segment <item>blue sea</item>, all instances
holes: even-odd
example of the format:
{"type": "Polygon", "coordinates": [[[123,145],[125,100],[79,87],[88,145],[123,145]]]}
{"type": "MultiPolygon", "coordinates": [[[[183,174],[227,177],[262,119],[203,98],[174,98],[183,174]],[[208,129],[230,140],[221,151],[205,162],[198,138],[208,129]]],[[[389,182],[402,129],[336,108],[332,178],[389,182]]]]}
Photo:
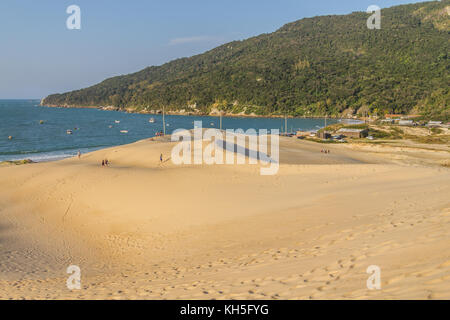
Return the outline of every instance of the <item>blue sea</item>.
{"type": "MultiPolygon", "coordinates": [[[[79,150],[84,153],[108,147],[126,144],[154,136],[158,132],[162,130],[162,115],[154,115],[132,114],[115,111],[107,111],[95,109],[75,109],[42,107],[39,100],[0,100],[0,161],[30,159],[37,162],[55,160],[75,156],[79,150]],[[148,123],[151,117],[155,118],[155,123],[148,123]],[[73,134],[67,134],[67,130],[72,130],[73,134]],[[124,130],[129,133],[120,133],[124,130]]],[[[267,118],[223,117],[222,124],[222,129],[279,129],[284,131],[284,119],[267,118]]],[[[219,127],[219,118],[204,116],[184,116],[166,115],[166,133],[170,134],[174,130],[181,128],[186,129],[193,129],[193,121],[202,121],[205,128],[219,127]]],[[[325,125],[324,119],[311,119],[297,118],[288,120],[288,131],[303,130],[317,130],[325,125]]],[[[330,124],[338,121],[328,119],[327,123],[330,124]]]]}

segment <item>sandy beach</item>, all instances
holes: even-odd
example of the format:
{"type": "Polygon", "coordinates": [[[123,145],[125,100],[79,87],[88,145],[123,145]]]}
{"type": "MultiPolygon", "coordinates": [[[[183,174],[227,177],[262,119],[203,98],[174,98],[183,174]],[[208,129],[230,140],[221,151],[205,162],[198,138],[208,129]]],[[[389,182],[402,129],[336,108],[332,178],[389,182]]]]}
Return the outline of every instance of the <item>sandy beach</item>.
{"type": "Polygon", "coordinates": [[[261,177],[258,165],[174,165],[168,158],[175,143],[162,139],[147,139],[132,144],[101,150],[75,158],[45,163],[0,166],[0,299],[450,299],[450,169],[443,165],[449,158],[448,148],[424,149],[419,146],[347,145],[327,145],[280,137],[280,167],[277,175],[261,177]],[[66,268],[75,264],[81,268],[81,290],[68,290],[66,268]],[[366,283],[369,275],[366,271],[371,264],[381,268],[381,290],[368,290],[366,283]],[[110,168],[103,168],[100,164],[105,157],[111,162],[110,168]],[[331,149],[331,154],[320,153],[323,148],[331,149]],[[165,161],[161,164],[158,157],[162,152],[165,161]]]}

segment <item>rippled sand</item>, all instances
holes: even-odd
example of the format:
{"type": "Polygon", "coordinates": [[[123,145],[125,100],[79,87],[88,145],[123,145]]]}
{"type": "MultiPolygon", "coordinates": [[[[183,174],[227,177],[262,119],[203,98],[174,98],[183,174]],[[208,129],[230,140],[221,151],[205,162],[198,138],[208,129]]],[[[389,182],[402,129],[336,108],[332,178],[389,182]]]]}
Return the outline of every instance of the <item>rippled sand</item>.
{"type": "Polygon", "coordinates": [[[129,145],[102,150],[77,158],[56,162],[0,167],[0,299],[54,299],[326,299],[346,298],[351,299],[450,299],[450,171],[438,163],[449,156],[447,151],[405,150],[376,146],[323,145],[281,137],[281,165],[277,176],[260,176],[258,165],[175,166],[167,159],[173,146],[170,142],[145,140],[129,145]],[[81,269],[82,290],[67,290],[68,265],[78,265],[81,269]],[[372,264],[381,268],[381,290],[367,290],[367,270],[372,264]],[[102,169],[100,161],[107,157],[112,165],[102,169]],[[161,152],[168,161],[161,164],[158,159],[161,152]],[[332,150],[328,156],[320,152],[323,147],[332,150]]]}

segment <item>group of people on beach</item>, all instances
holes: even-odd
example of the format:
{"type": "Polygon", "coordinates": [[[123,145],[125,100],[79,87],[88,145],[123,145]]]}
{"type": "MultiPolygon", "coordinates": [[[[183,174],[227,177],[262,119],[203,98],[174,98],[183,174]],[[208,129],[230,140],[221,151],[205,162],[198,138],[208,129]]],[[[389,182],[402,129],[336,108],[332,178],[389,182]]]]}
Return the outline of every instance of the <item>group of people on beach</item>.
{"type": "MultiPolygon", "coordinates": [[[[108,167],[109,165],[109,160],[107,159],[103,159],[101,163],[102,167],[108,167]]],[[[163,163],[163,155],[161,152],[160,157],[160,163],[163,163]]],[[[77,154],[79,160],[81,157],[81,153],[79,150],[77,154]]]]}
{"type": "Polygon", "coordinates": [[[322,148],[321,153],[329,154],[330,152],[330,150],[324,149],[323,150],[322,148]]]}

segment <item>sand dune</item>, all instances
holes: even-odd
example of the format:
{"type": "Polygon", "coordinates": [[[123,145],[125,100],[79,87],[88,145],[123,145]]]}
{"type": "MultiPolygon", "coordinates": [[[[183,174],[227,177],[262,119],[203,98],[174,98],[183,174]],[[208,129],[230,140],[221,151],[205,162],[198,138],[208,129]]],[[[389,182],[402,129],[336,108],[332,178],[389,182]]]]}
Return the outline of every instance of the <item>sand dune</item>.
{"type": "Polygon", "coordinates": [[[260,176],[258,165],[174,165],[168,158],[174,143],[163,140],[144,140],[133,144],[101,150],[78,158],[48,163],[0,167],[0,298],[49,299],[293,299],[404,299],[450,299],[450,170],[437,164],[449,156],[447,151],[399,151],[379,147],[329,146],[281,137],[280,154],[281,164],[277,176],[260,176]],[[67,290],[68,265],[79,265],[82,273],[82,290],[67,290]],[[382,290],[368,290],[366,268],[374,264],[381,268],[382,290]],[[107,157],[112,165],[102,169],[100,161],[107,157]],[[326,156],[319,151],[325,147],[333,151],[326,156]],[[162,153],[166,161],[161,164],[158,157],[162,153]]]}

